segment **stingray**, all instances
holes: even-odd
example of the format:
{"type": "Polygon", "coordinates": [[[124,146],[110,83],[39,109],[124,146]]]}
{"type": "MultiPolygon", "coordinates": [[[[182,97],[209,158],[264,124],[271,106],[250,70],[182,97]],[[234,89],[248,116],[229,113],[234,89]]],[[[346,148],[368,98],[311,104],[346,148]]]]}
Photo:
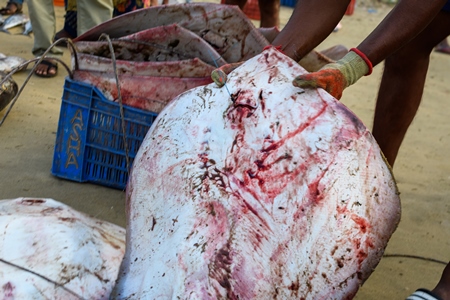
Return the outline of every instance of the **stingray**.
{"type": "Polygon", "coordinates": [[[351,299],[373,271],[382,257],[385,248],[400,219],[400,198],[392,173],[371,133],[348,108],[321,89],[304,91],[293,86],[292,78],[307,71],[274,48],[269,48],[231,72],[224,88],[211,84],[189,90],[170,102],[159,115],[143,142],[135,159],[127,190],[127,222],[126,251],[113,294],[115,299],[351,299]]]}

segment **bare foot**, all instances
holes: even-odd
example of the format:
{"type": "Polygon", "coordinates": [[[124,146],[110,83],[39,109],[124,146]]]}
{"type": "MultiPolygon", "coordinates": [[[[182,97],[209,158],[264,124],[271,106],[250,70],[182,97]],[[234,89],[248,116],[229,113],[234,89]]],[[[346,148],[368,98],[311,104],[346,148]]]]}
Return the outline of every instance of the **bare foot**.
{"type": "Polygon", "coordinates": [[[35,70],[35,74],[40,77],[51,78],[51,77],[55,77],[57,74],[58,66],[56,61],[47,59],[45,60],[44,60],[37,66],[35,70]]]}

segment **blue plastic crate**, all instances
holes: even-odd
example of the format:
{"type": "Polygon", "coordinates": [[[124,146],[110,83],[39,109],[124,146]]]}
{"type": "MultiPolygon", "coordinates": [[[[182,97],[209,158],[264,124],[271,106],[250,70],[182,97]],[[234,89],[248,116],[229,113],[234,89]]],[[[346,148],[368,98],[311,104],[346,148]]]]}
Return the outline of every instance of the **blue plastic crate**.
{"type": "Polygon", "coordinates": [[[295,6],[297,2],[297,0],[281,0],[280,3],[282,6],[295,7],[295,6]]]}
{"type": "MultiPolygon", "coordinates": [[[[128,175],[125,150],[122,131],[122,123],[119,104],[106,99],[96,87],[66,78],[63,94],[51,173],[58,177],[80,182],[91,182],[123,190],[127,185],[128,175]]],[[[137,152],[146,134],[156,117],[156,113],[145,111],[127,106],[123,106],[129,161],[131,166],[137,152]]]]}

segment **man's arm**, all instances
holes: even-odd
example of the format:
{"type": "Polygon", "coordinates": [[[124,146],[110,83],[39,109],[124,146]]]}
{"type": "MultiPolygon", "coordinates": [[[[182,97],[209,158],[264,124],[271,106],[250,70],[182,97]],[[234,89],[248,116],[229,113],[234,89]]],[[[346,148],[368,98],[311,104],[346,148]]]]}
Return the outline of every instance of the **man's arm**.
{"type": "Polygon", "coordinates": [[[334,29],[343,16],[349,4],[350,0],[298,0],[297,4],[293,12],[291,17],[286,25],[277,36],[271,44],[277,46],[282,45],[281,50],[287,55],[297,61],[298,61],[320,44],[334,29]]]}
{"type": "MultiPolygon", "coordinates": [[[[335,63],[325,65],[322,69],[317,72],[298,76],[293,82],[294,85],[303,88],[323,88],[336,98],[339,99],[344,89],[359,80],[362,76],[370,74],[373,66],[384,60],[387,56],[396,51],[401,47],[406,44],[418,34],[432,21],[442,8],[447,0],[432,0],[428,1],[416,0],[401,0],[385,18],[365,40],[355,49],[351,49],[349,53],[340,60],[335,63]]],[[[284,27],[287,31],[287,36],[295,40],[290,28],[284,27]]],[[[285,53],[296,60],[296,55],[291,56],[291,52],[285,53]]]]}
{"type": "Polygon", "coordinates": [[[400,0],[398,3],[384,19],[375,29],[357,48],[367,56],[374,66],[378,64],[382,61],[390,54],[394,52],[411,40],[427,26],[434,18],[442,8],[447,0],[400,0]]]}
{"type": "MultiPolygon", "coordinates": [[[[295,60],[298,61],[320,44],[333,30],[343,16],[349,4],[350,0],[299,0],[287,24],[274,40],[272,44],[276,46],[281,45],[284,53],[295,60]]],[[[384,60],[390,53],[394,52],[413,38],[428,25],[445,4],[446,0],[401,0],[375,29],[357,48],[367,56],[374,66],[384,60]]]]}

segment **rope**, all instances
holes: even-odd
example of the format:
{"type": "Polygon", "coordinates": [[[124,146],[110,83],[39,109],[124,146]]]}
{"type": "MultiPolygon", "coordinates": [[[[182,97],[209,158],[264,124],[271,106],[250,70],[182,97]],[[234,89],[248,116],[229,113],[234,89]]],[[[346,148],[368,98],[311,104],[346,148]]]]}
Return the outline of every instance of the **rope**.
{"type": "MultiPolygon", "coordinates": [[[[23,84],[18,91],[18,92],[12,100],[4,116],[0,121],[0,126],[2,125],[17,101],[20,95],[38,66],[47,56],[51,49],[64,40],[71,48],[76,50],[75,46],[71,40],[66,38],[61,38],[55,42],[44,52],[42,56],[32,59],[28,60],[21,64],[6,75],[0,83],[1,87],[5,81],[12,77],[12,75],[26,67],[32,62],[36,62],[35,64],[26,78],[23,84]]],[[[56,61],[60,63],[64,66],[68,73],[70,78],[74,78],[70,68],[60,59],[56,57],[51,57],[51,59],[56,61]]],[[[76,57],[75,61],[75,65],[78,66],[78,61],[76,57]]]]}
{"type": "Polygon", "coordinates": [[[129,152],[126,135],[125,121],[123,107],[121,91],[120,85],[117,72],[116,59],[112,42],[109,36],[109,35],[103,33],[99,38],[99,40],[104,39],[106,39],[108,43],[109,49],[111,53],[111,57],[114,71],[115,78],[117,87],[119,104],[122,129],[124,147],[125,149],[125,154],[127,169],[128,174],[130,174],[131,169],[130,165],[129,152]]]}
{"type": "Polygon", "coordinates": [[[10,262],[6,261],[5,260],[0,258],[0,262],[16,268],[23,271],[27,272],[43,279],[53,284],[57,287],[64,289],[66,291],[79,299],[83,300],[84,298],[67,288],[61,284],[58,283],[44,276],[33,271],[20,266],[10,262]]]}
{"type": "Polygon", "coordinates": [[[432,258],[425,257],[416,255],[400,254],[384,254],[383,257],[392,258],[396,257],[409,258],[416,259],[433,262],[445,265],[446,265],[450,262],[447,262],[440,260],[432,258]]]}

